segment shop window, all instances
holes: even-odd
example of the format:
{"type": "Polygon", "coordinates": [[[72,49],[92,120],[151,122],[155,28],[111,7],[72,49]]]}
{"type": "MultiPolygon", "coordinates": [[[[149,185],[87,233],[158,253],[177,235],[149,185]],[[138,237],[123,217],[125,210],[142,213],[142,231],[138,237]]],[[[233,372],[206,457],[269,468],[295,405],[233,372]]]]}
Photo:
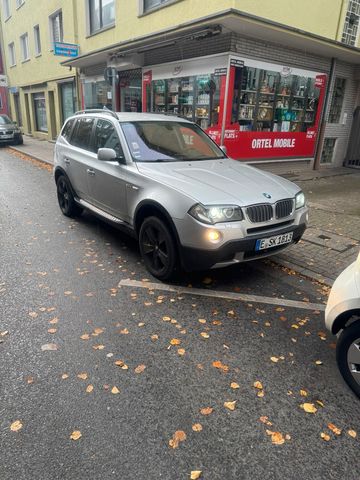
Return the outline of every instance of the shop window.
{"type": "Polygon", "coordinates": [[[93,143],[92,132],[95,120],[92,118],[82,118],[78,119],[74,128],[74,131],[71,137],[71,144],[77,147],[91,152],[95,152],[93,143]]]}
{"type": "Polygon", "coordinates": [[[49,21],[50,19],[50,29],[52,42],[63,42],[63,23],[62,12],[61,10],[50,16],[49,21]]]}
{"type": "Polygon", "coordinates": [[[22,61],[25,61],[29,59],[29,49],[28,34],[26,33],[20,37],[20,41],[22,56],[22,61]]]}
{"type": "Polygon", "coordinates": [[[11,15],[10,8],[9,0],[3,0],[2,4],[3,8],[3,14],[4,20],[8,19],[10,16],[11,15]]]}
{"type": "Polygon", "coordinates": [[[180,115],[190,120],[194,121],[203,128],[207,128],[218,123],[218,119],[220,99],[220,77],[210,74],[193,76],[172,79],[157,80],[152,82],[152,111],[159,113],[170,113],[180,115]]]}
{"type": "Polygon", "coordinates": [[[115,4],[114,0],[88,0],[90,24],[90,33],[92,34],[107,27],[112,26],[115,22],[115,4]]]}
{"type": "Polygon", "coordinates": [[[358,35],[359,24],[360,16],[360,0],[349,0],[348,6],[345,18],[343,33],[342,38],[342,42],[348,45],[355,46],[357,41],[358,35]]]}
{"type": "Polygon", "coordinates": [[[97,152],[99,148],[110,148],[115,150],[119,159],[123,154],[121,144],[118,136],[113,125],[109,122],[105,120],[98,120],[96,125],[95,136],[95,152],[97,152]]]}
{"type": "Polygon", "coordinates": [[[73,82],[67,82],[59,85],[61,102],[62,117],[64,121],[75,113],[76,98],[75,93],[75,87],[73,82]]]}
{"type": "Polygon", "coordinates": [[[39,93],[33,94],[33,99],[35,115],[36,125],[36,129],[37,131],[48,132],[47,118],[46,111],[46,107],[45,96],[44,92],[39,93]]]}
{"type": "Polygon", "coordinates": [[[319,90],[315,85],[315,79],[288,74],[288,72],[283,73],[249,67],[236,68],[232,114],[232,123],[239,123],[240,131],[292,132],[303,132],[315,124],[316,113],[319,97],[319,90]]]}
{"type": "Polygon", "coordinates": [[[174,0],[143,0],[143,12],[147,12],[155,8],[163,6],[170,3],[174,3],[174,0]]]}
{"type": "Polygon", "coordinates": [[[335,78],[334,89],[330,109],[329,113],[328,122],[331,123],[339,123],[341,115],[342,109],[345,93],[346,79],[337,77],[335,78]]]}
{"type": "Polygon", "coordinates": [[[35,54],[36,56],[41,54],[41,45],[40,32],[39,25],[35,25],[37,26],[34,26],[34,36],[35,50],[35,54]]]}
{"type": "Polygon", "coordinates": [[[91,81],[83,83],[83,86],[85,109],[99,108],[103,108],[104,106],[110,109],[112,108],[112,88],[107,82],[103,81],[91,81]]]}
{"type": "Polygon", "coordinates": [[[321,164],[328,164],[332,163],[333,159],[333,156],[336,144],[336,138],[325,138],[322,153],[321,160],[321,164]]]}
{"type": "Polygon", "coordinates": [[[8,45],[9,59],[9,64],[10,66],[14,66],[16,65],[16,61],[15,48],[14,42],[13,42],[8,45]]]}
{"type": "Polygon", "coordinates": [[[73,126],[74,125],[75,119],[69,119],[71,120],[67,121],[62,130],[61,134],[69,143],[73,126]]]}

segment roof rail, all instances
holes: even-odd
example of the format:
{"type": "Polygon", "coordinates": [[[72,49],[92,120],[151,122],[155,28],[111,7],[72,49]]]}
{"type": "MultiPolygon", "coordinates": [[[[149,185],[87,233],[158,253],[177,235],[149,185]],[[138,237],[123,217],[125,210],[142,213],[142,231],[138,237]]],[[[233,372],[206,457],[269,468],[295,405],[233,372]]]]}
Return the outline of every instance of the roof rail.
{"type": "Polygon", "coordinates": [[[119,119],[116,113],[111,110],[110,110],[106,108],[102,109],[88,109],[82,110],[75,112],[75,115],[85,114],[92,113],[101,113],[108,114],[117,119],[117,120],[119,119]]]}

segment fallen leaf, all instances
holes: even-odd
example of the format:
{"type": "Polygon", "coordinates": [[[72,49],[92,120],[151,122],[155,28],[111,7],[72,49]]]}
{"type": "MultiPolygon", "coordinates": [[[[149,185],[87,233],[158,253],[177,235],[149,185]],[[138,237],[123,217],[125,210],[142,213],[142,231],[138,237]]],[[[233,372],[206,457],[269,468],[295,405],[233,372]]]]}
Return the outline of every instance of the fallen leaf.
{"type": "Polygon", "coordinates": [[[239,384],[235,382],[231,382],[230,387],[233,389],[238,389],[240,388],[239,384]]]}
{"type": "Polygon", "coordinates": [[[330,436],[327,434],[323,432],[322,431],[320,435],[321,437],[324,441],[328,441],[330,440],[330,436]]]}
{"type": "Polygon", "coordinates": [[[263,386],[261,382],[259,381],[255,381],[253,385],[255,389],[256,388],[259,389],[263,389],[263,386]]]}
{"type": "Polygon", "coordinates": [[[279,360],[279,358],[275,357],[270,357],[270,360],[275,363],[277,363],[279,360]]]}
{"type": "Polygon", "coordinates": [[[104,332],[104,329],[99,327],[98,327],[94,329],[94,333],[98,335],[104,332]]]}
{"type": "Polygon", "coordinates": [[[259,419],[260,421],[268,426],[272,426],[272,422],[270,422],[267,416],[261,416],[259,419]]]}
{"type": "Polygon", "coordinates": [[[92,349],[93,348],[95,350],[102,350],[106,347],[105,346],[101,344],[99,345],[93,345],[92,349]]]}
{"type": "Polygon", "coordinates": [[[17,420],[13,422],[10,426],[11,431],[16,432],[20,430],[23,426],[23,425],[20,420],[17,420]]]}
{"type": "Polygon", "coordinates": [[[113,386],[112,390],[111,388],[111,393],[114,394],[119,394],[120,392],[120,390],[115,386],[113,386]]]}
{"type": "Polygon", "coordinates": [[[64,295],[71,295],[72,293],[72,291],[66,291],[65,290],[64,295]]]}
{"type": "Polygon", "coordinates": [[[129,367],[124,363],[125,362],[121,360],[117,360],[113,363],[116,363],[114,364],[120,367],[124,370],[128,370],[129,367]]]}
{"type": "Polygon", "coordinates": [[[190,480],[195,480],[199,479],[202,473],[202,471],[194,470],[196,471],[191,471],[190,478],[190,480]]]}
{"type": "Polygon", "coordinates": [[[66,379],[70,377],[69,376],[67,373],[63,373],[61,376],[62,379],[66,379]]]}
{"type": "Polygon", "coordinates": [[[173,436],[172,439],[169,440],[169,446],[174,449],[178,447],[180,442],[181,442],[185,441],[186,437],[186,433],[183,431],[176,431],[173,436]]]}
{"type": "Polygon", "coordinates": [[[135,373],[139,374],[143,372],[146,368],[146,366],[142,364],[140,365],[139,365],[135,368],[134,372],[135,370],[135,373]]]}
{"type": "Polygon", "coordinates": [[[80,379],[85,380],[88,378],[88,374],[84,372],[79,374],[76,376],[80,379]]]}
{"type": "Polygon", "coordinates": [[[333,424],[331,423],[330,422],[327,426],[334,434],[339,435],[341,434],[341,430],[333,424]]]}
{"type": "Polygon", "coordinates": [[[171,317],[167,316],[163,316],[162,320],[166,322],[170,321],[171,319],[171,317]]]}
{"type": "Polygon", "coordinates": [[[57,330],[56,328],[50,328],[49,330],[48,328],[48,333],[53,334],[54,334],[58,331],[57,330]]]}
{"type": "Polygon", "coordinates": [[[154,341],[158,340],[159,338],[160,337],[156,334],[152,334],[154,335],[151,335],[151,340],[154,341]]]}
{"type": "Polygon", "coordinates": [[[170,344],[173,345],[180,345],[181,341],[181,340],[174,338],[170,340],[170,344]]]}
{"type": "Polygon", "coordinates": [[[36,318],[38,317],[38,313],[36,312],[29,312],[29,316],[32,318],[36,318]]]}
{"type": "Polygon", "coordinates": [[[257,392],[257,396],[260,398],[264,397],[264,390],[260,390],[257,392]]]}
{"type": "Polygon", "coordinates": [[[121,332],[118,333],[126,335],[129,334],[129,330],[126,328],[123,329],[119,331],[121,332]]]}
{"type": "Polygon", "coordinates": [[[233,402],[224,402],[224,407],[232,411],[236,410],[235,409],[236,403],[236,401],[231,401],[233,402]]]}
{"type": "Polygon", "coordinates": [[[220,361],[214,361],[212,364],[212,366],[223,371],[223,372],[227,372],[229,371],[229,367],[226,365],[225,365],[220,361]]]}
{"type": "Polygon", "coordinates": [[[349,436],[353,437],[351,438],[356,438],[357,436],[357,432],[353,430],[348,430],[347,432],[349,436]]]}
{"type": "Polygon", "coordinates": [[[26,377],[25,379],[27,383],[27,384],[31,384],[34,383],[34,377],[30,376],[26,377]]]}
{"type": "Polygon", "coordinates": [[[300,395],[304,397],[306,397],[308,395],[307,391],[303,390],[300,390],[300,395]]]}
{"type": "Polygon", "coordinates": [[[181,348],[180,347],[177,351],[177,352],[180,356],[184,356],[186,352],[185,353],[185,349],[181,348]]]}
{"type": "Polygon", "coordinates": [[[91,384],[87,386],[86,389],[86,393],[90,393],[92,392],[94,388],[93,385],[91,385],[91,384]]]}
{"type": "Polygon", "coordinates": [[[54,351],[58,350],[58,348],[56,344],[52,343],[48,344],[45,344],[41,346],[41,350],[44,351],[54,351]]]}
{"type": "Polygon", "coordinates": [[[201,332],[200,334],[203,338],[208,339],[209,338],[209,334],[205,332],[201,332]]]}
{"type": "Polygon", "coordinates": [[[192,430],[196,432],[199,432],[203,430],[203,428],[201,424],[200,423],[196,423],[192,425],[192,430]]]}
{"type": "Polygon", "coordinates": [[[82,436],[81,432],[76,430],[71,433],[70,438],[71,439],[75,441],[81,438],[82,436]]]}
{"type": "Polygon", "coordinates": [[[144,322],[140,322],[139,324],[138,322],[138,327],[142,327],[146,324],[144,322]]]}
{"type": "Polygon", "coordinates": [[[305,404],[301,404],[300,407],[303,408],[306,413],[311,413],[313,414],[317,412],[317,408],[311,403],[303,403],[305,404]]]}
{"type": "Polygon", "coordinates": [[[314,364],[318,365],[322,365],[324,363],[322,361],[318,360],[314,362],[316,363],[314,364]]]}
{"type": "Polygon", "coordinates": [[[213,412],[213,408],[211,407],[205,407],[201,409],[200,412],[203,415],[209,415],[213,412]]]}
{"type": "Polygon", "coordinates": [[[280,445],[286,442],[283,436],[280,432],[275,432],[268,430],[266,430],[266,433],[270,436],[271,436],[272,443],[275,445],[280,445]]]}
{"type": "Polygon", "coordinates": [[[57,324],[58,323],[58,319],[59,318],[55,317],[53,319],[48,322],[51,324],[57,324]]]}

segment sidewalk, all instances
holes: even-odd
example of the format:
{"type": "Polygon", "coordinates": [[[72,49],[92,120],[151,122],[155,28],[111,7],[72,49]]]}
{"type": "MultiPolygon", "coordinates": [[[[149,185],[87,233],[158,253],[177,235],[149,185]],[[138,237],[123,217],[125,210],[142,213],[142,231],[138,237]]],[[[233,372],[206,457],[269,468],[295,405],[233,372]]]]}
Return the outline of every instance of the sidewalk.
{"type": "MultiPolygon", "coordinates": [[[[269,258],[278,264],[326,284],[331,285],[340,272],[356,259],[360,246],[360,203],[359,199],[360,185],[360,170],[345,168],[331,168],[315,171],[306,168],[297,172],[295,164],[291,170],[280,174],[299,185],[306,195],[308,204],[310,208],[310,223],[300,243],[290,247],[282,253],[269,258]]],[[[24,135],[24,145],[9,148],[46,163],[53,164],[54,143],[38,140],[24,135]]],[[[271,165],[267,165],[266,170],[271,172],[271,165]]]]}

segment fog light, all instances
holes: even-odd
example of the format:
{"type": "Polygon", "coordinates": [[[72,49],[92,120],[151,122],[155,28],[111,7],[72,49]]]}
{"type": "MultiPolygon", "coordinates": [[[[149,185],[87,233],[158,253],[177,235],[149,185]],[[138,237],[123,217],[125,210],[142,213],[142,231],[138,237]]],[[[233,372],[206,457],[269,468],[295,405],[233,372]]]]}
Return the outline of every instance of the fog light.
{"type": "Polygon", "coordinates": [[[218,243],[221,239],[221,235],[219,231],[210,229],[212,230],[208,230],[207,235],[208,240],[213,243],[218,243]]]}

